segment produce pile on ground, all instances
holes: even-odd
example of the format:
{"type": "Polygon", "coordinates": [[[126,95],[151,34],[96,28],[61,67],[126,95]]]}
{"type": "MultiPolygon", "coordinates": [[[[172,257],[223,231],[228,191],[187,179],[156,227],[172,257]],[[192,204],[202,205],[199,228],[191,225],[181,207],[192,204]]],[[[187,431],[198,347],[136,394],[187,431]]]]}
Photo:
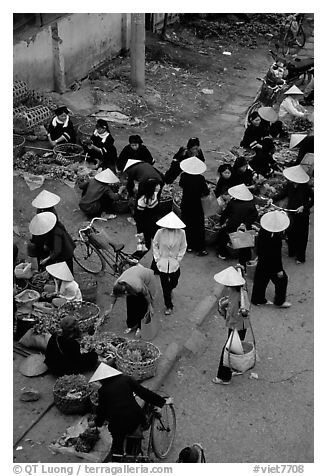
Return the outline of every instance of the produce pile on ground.
{"type": "Polygon", "coordinates": [[[87,335],[83,336],[80,342],[81,348],[82,353],[91,351],[95,350],[100,358],[100,359],[107,360],[115,357],[116,347],[127,340],[126,338],[118,336],[116,334],[109,332],[103,332],[99,335],[95,333],[93,336],[87,335]]]}
{"type": "Polygon", "coordinates": [[[55,156],[51,153],[47,153],[41,156],[40,156],[33,152],[26,152],[23,156],[16,159],[14,163],[14,168],[20,171],[28,172],[37,175],[43,175],[49,179],[67,179],[72,181],[76,179],[77,175],[77,170],[79,165],[78,161],[73,163],[59,154],[55,156]]]}
{"type": "Polygon", "coordinates": [[[164,188],[163,186],[161,194],[160,199],[162,201],[169,200],[173,198],[174,190],[174,186],[172,185],[164,185],[164,188]]]}
{"type": "Polygon", "coordinates": [[[88,426],[84,432],[80,434],[76,441],[74,445],[77,452],[81,452],[88,453],[92,450],[99,439],[99,431],[96,427],[90,428],[88,426]]]}
{"type": "Polygon", "coordinates": [[[306,118],[295,118],[289,128],[290,132],[293,133],[305,133],[311,130],[313,125],[311,121],[310,121],[306,118]]]}
{"type": "Polygon", "coordinates": [[[44,289],[44,287],[50,279],[50,277],[49,272],[46,271],[42,272],[38,272],[33,275],[30,279],[29,281],[32,288],[41,293],[44,289]]]}
{"type": "Polygon", "coordinates": [[[52,311],[43,312],[33,309],[32,316],[36,317],[36,322],[33,327],[33,334],[45,334],[48,332],[51,334],[57,333],[60,329],[60,323],[61,319],[58,315],[57,309],[53,309],[52,311]]]}
{"type": "Polygon", "coordinates": [[[77,374],[75,375],[65,375],[62,377],[58,378],[54,386],[54,393],[59,397],[74,400],[83,398],[90,394],[91,388],[85,376],[81,374],[77,374]]]}

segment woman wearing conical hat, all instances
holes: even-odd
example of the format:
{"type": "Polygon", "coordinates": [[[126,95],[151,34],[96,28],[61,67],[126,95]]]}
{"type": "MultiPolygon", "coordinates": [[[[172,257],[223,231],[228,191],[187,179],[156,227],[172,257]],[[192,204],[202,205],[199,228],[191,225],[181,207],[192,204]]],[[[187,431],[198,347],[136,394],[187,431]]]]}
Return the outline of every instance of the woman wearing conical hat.
{"type": "Polygon", "coordinates": [[[67,302],[82,302],[82,295],[79,286],[67,265],[66,262],[61,262],[46,266],[46,270],[50,275],[54,277],[55,283],[55,291],[51,295],[47,294],[47,298],[53,297],[52,304],[59,307],[67,302]]]}
{"type": "Polygon", "coordinates": [[[187,247],[185,231],[182,229],[186,226],[173,211],[156,222],[160,229],[156,233],[153,240],[153,254],[155,265],[159,273],[166,309],[164,310],[165,315],[170,315],[173,309],[172,294],[173,289],[177,287],[180,275],[180,264],[187,247]]]}
{"type": "Polygon", "coordinates": [[[290,221],[286,213],[279,211],[272,211],[263,215],[260,222],[261,228],[258,235],[257,246],[257,250],[258,260],[255,273],[252,292],[251,301],[254,305],[274,304],[278,307],[283,308],[287,308],[292,305],[286,300],[286,296],[288,281],[288,277],[283,267],[282,258],[282,233],[288,228],[290,221]],[[271,280],[275,287],[275,294],[273,303],[266,299],[266,289],[271,280]]]}
{"type": "Polygon", "coordinates": [[[243,353],[241,343],[245,338],[247,330],[249,326],[249,310],[250,306],[247,294],[246,286],[246,282],[244,278],[244,268],[241,265],[228,267],[214,276],[214,280],[221,285],[225,286],[223,293],[225,295],[219,300],[218,307],[219,313],[225,318],[228,331],[228,336],[226,342],[223,347],[220,358],[217,375],[211,382],[224,385],[230,384],[233,375],[238,375],[242,372],[233,372],[229,367],[224,365],[224,352],[230,336],[234,330],[238,331],[234,333],[235,339],[235,343],[230,343],[230,350],[239,353],[243,353]]]}
{"type": "Polygon", "coordinates": [[[82,197],[79,203],[80,209],[85,213],[88,218],[99,217],[104,212],[105,217],[111,219],[117,217],[112,212],[112,205],[114,201],[118,199],[118,195],[112,189],[111,185],[119,182],[118,177],[108,168],[107,168],[96,175],[88,181],[81,184],[79,186],[82,190],[82,197]]]}
{"type": "Polygon", "coordinates": [[[283,174],[287,178],[287,182],[283,189],[273,198],[274,203],[287,197],[286,209],[295,210],[289,213],[290,225],[287,231],[288,252],[290,257],[295,257],[297,264],[304,263],[306,258],[306,250],[309,232],[309,224],[310,210],[314,202],[314,195],[312,187],[309,184],[309,177],[301,165],[298,165],[284,169],[283,174]]]}
{"type": "Polygon", "coordinates": [[[205,158],[202,150],[200,146],[200,142],[197,137],[193,137],[188,140],[186,147],[182,146],[173,157],[172,161],[168,170],[166,171],[164,179],[166,184],[172,184],[180,174],[181,174],[182,170],[180,166],[181,161],[191,157],[196,157],[205,163],[205,158]]]}
{"type": "Polygon", "coordinates": [[[197,252],[197,256],[204,256],[208,254],[205,248],[205,228],[204,215],[201,198],[207,196],[210,192],[203,174],[206,169],[206,165],[198,157],[192,157],[183,160],[180,164],[182,171],[179,184],[183,191],[181,203],[181,218],[186,227],[186,238],[188,247],[186,251],[190,252],[194,251],[197,252]]]}
{"type": "MultiPolygon", "coordinates": [[[[220,230],[217,239],[217,245],[216,254],[221,259],[226,259],[228,256],[228,250],[227,246],[229,242],[229,234],[240,229],[244,231],[251,229],[258,216],[258,212],[254,203],[254,197],[247,187],[242,182],[242,184],[229,188],[227,193],[232,197],[222,214],[220,220],[221,229],[220,230]]],[[[246,268],[246,262],[251,259],[251,248],[243,248],[239,250],[239,262],[246,268]]]]}
{"type": "Polygon", "coordinates": [[[42,236],[45,250],[47,256],[40,261],[40,266],[42,266],[65,261],[67,264],[72,274],[73,274],[73,257],[75,245],[73,240],[62,223],[57,219],[56,215],[50,212],[44,212],[36,215],[29,224],[29,230],[32,235],[42,236]]]}
{"type": "Polygon", "coordinates": [[[279,112],[279,119],[283,122],[290,125],[295,118],[306,118],[308,115],[308,111],[304,107],[300,105],[299,100],[303,98],[303,93],[297,86],[293,85],[292,87],[287,90],[284,94],[285,98],[283,100],[280,105],[279,112]]]}

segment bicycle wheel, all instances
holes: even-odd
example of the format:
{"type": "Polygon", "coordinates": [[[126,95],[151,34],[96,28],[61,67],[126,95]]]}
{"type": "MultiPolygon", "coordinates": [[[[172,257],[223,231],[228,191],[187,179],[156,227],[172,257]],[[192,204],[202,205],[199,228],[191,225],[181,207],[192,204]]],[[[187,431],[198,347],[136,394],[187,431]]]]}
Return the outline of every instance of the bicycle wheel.
{"type": "Polygon", "coordinates": [[[76,246],[74,250],[74,259],[78,265],[86,271],[93,274],[97,274],[101,272],[103,268],[103,261],[99,254],[93,247],[86,243],[82,240],[73,240],[76,246]]]}
{"type": "Polygon", "coordinates": [[[160,415],[155,415],[152,420],[151,427],[151,431],[150,435],[152,448],[155,454],[159,459],[163,459],[167,456],[171,449],[174,441],[176,429],[176,418],[175,411],[173,405],[165,405],[160,411],[160,415]]]}
{"type": "Polygon", "coordinates": [[[306,40],[306,36],[302,26],[301,24],[296,35],[295,40],[296,45],[301,48],[304,47],[306,40]]]}

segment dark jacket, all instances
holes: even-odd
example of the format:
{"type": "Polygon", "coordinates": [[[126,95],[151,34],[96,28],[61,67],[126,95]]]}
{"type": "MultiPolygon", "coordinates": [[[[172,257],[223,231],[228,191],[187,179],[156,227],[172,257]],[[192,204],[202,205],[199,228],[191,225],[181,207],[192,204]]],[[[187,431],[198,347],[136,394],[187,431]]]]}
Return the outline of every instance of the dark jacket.
{"type": "Polygon", "coordinates": [[[254,158],[250,161],[250,165],[253,170],[257,173],[260,174],[265,177],[269,175],[273,170],[278,170],[279,168],[277,163],[274,159],[272,155],[264,152],[262,149],[258,149],[254,158]]]}
{"type": "Polygon", "coordinates": [[[287,182],[285,186],[273,199],[274,203],[287,197],[287,203],[285,208],[289,209],[294,210],[300,207],[300,206],[304,206],[303,214],[308,215],[310,214],[310,210],[313,205],[314,201],[314,194],[312,188],[308,183],[300,184],[295,184],[291,182],[287,182]]]}
{"type": "Polygon", "coordinates": [[[198,209],[202,210],[201,198],[208,195],[210,192],[204,177],[203,175],[193,175],[182,172],[179,183],[180,186],[183,190],[181,205],[182,209],[183,208],[187,207],[190,211],[196,213],[198,209]]]}
{"type": "Polygon", "coordinates": [[[234,170],[233,168],[231,178],[231,183],[230,187],[242,184],[243,182],[246,186],[250,186],[253,185],[253,171],[248,168],[247,168],[245,172],[244,173],[236,172],[235,168],[234,170]]]}
{"type": "Polygon", "coordinates": [[[133,150],[129,144],[124,147],[124,148],[121,152],[117,161],[117,169],[122,172],[126,164],[129,159],[134,160],[139,160],[147,163],[153,165],[155,161],[152,156],[150,152],[146,146],[140,143],[138,150],[133,150]]]}
{"type": "Polygon", "coordinates": [[[131,377],[122,374],[117,376],[106,379],[102,381],[102,385],[98,392],[99,400],[95,422],[96,426],[102,426],[105,420],[109,422],[108,426],[111,431],[119,431],[121,422],[123,426],[123,421],[130,418],[136,419],[140,423],[144,423],[144,415],[142,410],[136,401],[134,395],[135,394],[146,402],[158,407],[163,407],[165,403],[165,399],[144,387],[131,377]]]}
{"type": "Polygon", "coordinates": [[[100,160],[100,166],[104,169],[109,168],[114,172],[116,168],[117,156],[117,151],[114,145],[114,139],[110,134],[106,138],[104,142],[98,135],[92,134],[91,139],[93,145],[101,149],[101,153],[93,150],[88,150],[90,157],[95,158],[100,160]]]}
{"type": "Polygon", "coordinates": [[[79,203],[80,209],[87,215],[91,216],[95,215],[100,211],[101,207],[100,198],[105,194],[114,201],[117,197],[117,193],[113,192],[109,184],[103,183],[93,178],[88,182],[86,182],[79,185],[83,192],[82,197],[79,203]]]}
{"type": "Polygon", "coordinates": [[[45,362],[52,373],[56,375],[77,374],[82,372],[95,366],[98,357],[95,350],[81,355],[79,343],[74,339],[68,337],[60,336],[53,334],[50,338],[45,353],[45,362]]]}
{"type": "Polygon", "coordinates": [[[157,180],[159,184],[163,185],[163,175],[154,167],[148,163],[144,162],[140,162],[142,163],[137,163],[133,165],[127,169],[126,173],[128,177],[126,188],[131,196],[133,191],[134,185],[134,181],[137,181],[139,184],[137,198],[143,195],[144,191],[143,186],[144,182],[149,179],[153,179],[157,180]]]}
{"type": "Polygon", "coordinates": [[[299,150],[297,158],[293,165],[299,165],[304,157],[307,153],[314,153],[314,137],[313,135],[309,135],[302,140],[299,146],[299,150]]]}
{"type": "Polygon", "coordinates": [[[240,142],[240,146],[246,148],[254,149],[257,144],[261,144],[262,139],[267,135],[267,130],[265,126],[261,124],[259,126],[255,126],[251,124],[246,128],[242,141],[240,142]]]}
{"type": "Polygon", "coordinates": [[[231,177],[228,179],[223,178],[225,177],[220,177],[217,182],[214,193],[217,198],[222,195],[227,194],[229,188],[232,187],[231,182],[231,177]]]}
{"type": "Polygon", "coordinates": [[[48,132],[52,141],[59,139],[63,135],[67,143],[75,143],[76,141],[76,135],[74,127],[72,122],[69,118],[68,123],[66,128],[63,124],[58,123],[55,127],[53,124],[53,120],[52,118],[51,122],[48,127],[48,132]]]}
{"type": "Polygon", "coordinates": [[[55,226],[49,233],[45,235],[45,244],[50,251],[50,256],[51,260],[48,264],[60,262],[65,261],[73,257],[75,245],[71,237],[61,222],[57,221],[55,226]]]}
{"type": "Polygon", "coordinates": [[[277,273],[283,270],[282,257],[282,233],[272,233],[265,230],[261,228],[258,234],[257,241],[257,246],[258,264],[262,265],[268,270],[274,273],[277,273]]]}
{"type": "MultiPolygon", "coordinates": [[[[172,184],[180,174],[183,171],[180,167],[180,162],[185,159],[189,158],[194,155],[185,147],[181,147],[178,151],[174,156],[169,169],[165,172],[164,180],[166,184],[172,184]]],[[[205,158],[201,149],[199,149],[196,157],[200,159],[201,161],[205,162],[205,158]]]]}
{"type": "Polygon", "coordinates": [[[258,213],[253,200],[249,201],[244,201],[233,199],[231,199],[221,216],[220,223],[222,226],[226,221],[226,232],[235,232],[242,222],[245,224],[247,229],[251,229],[251,225],[256,221],[258,217],[258,213]]]}

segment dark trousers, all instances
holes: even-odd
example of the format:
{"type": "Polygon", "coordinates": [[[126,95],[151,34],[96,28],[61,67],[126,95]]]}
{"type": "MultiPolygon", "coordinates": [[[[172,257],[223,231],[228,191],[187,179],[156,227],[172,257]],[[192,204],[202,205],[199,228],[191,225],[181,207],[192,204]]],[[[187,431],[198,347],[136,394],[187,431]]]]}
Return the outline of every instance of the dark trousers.
{"type": "Polygon", "coordinates": [[[180,269],[179,269],[175,272],[171,273],[167,273],[159,272],[160,279],[163,293],[164,300],[166,308],[171,309],[173,308],[173,305],[171,297],[172,290],[177,286],[180,275],[180,269]]]}
{"type": "Polygon", "coordinates": [[[288,244],[289,256],[295,256],[298,261],[305,262],[306,254],[306,249],[308,240],[309,230],[309,215],[305,215],[303,214],[295,214],[292,216],[290,225],[287,231],[287,238],[288,244]]]}
{"type": "MultiPolygon", "coordinates": [[[[232,329],[228,329],[228,336],[225,345],[224,345],[222,350],[219,364],[217,374],[217,378],[218,378],[224,381],[230,381],[232,377],[232,371],[230,368],[223,365],[223,360],[225,348],[228,341],[228,339],[230,335],[233,331],[232,329]]],[[[240,338],[242,342],[245,338],[247,329],[241,329],[243,330],[238,330],[238,333],[240,337],[240,338]]]]}
{"type": "Polygon", "coordinates": [[[186,227],[185,229],[187,245],[188,249],[200,252],[206,249],[205,242],[205,228],[204,217],[203,212],[201,213],[196,212],[192,213],[192,210],[189,209],[189,205],[181,208],[181,220],[185,223],[186,227]]]}
{"type": "Polygon", "coordinates": [[[276,270],[272,270],[264,263],[258,261],[255,273],[252,292],[251,301],[254,304],[265,304],[267,301],[265,295],[266,289],[270,280],[272,281],[275,286],[275,290],[274,305],[280,305],[284,303],[286,299],[286,294],[288,282],[288,276],[283,269],[283,276],[278,278],[276,270]]]}
{"type": "Polygon", "coordinates": [[[132,434],[136,429],[142,422],[138,416],[139,415],[132,416],[131,414],[128,419],[122,420],[120,424],[114,425],[112,428],[108,427],[112,437],[112,443],[109,454],[106,457],[103,462],[119,461],[121,459],[112,455],[122,455],[124,451],[124,442],[126,435],[132,434]]]}
{"type": "Polygon", "coordinates": [[[141,321],[144,317],[148,309],[148,302],[142,294],[137,295],[126,295],[127,317],[127,328],[133,328],[135,327],[140,328],[141,326],[141,321]]]}

